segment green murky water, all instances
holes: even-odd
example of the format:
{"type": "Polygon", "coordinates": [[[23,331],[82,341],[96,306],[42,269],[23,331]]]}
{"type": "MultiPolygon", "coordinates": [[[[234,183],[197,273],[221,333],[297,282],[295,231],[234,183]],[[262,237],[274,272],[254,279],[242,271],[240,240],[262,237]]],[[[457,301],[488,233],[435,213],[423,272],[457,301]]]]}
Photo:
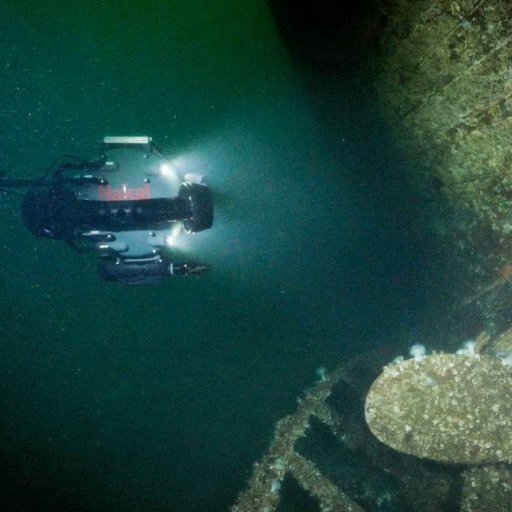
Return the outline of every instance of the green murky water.
{"type": "Polygon", "coordinates": [[[267,446],[275,421],[294,408],[296,395],[314,380],[317,366],[330,366],[386,338],[394,327],[410,323],[421,303],[422,259],[404,213],[386,186],[399,183],[388,170],[400,166],[378,122],[352,98],[346,86],[334,94],[339,123],[328,122],[326,98],[313,97],[307,80],[293,65],[279,39],[267,3],[256,0],[207,2],[178,0],[166,2],[5,2],[0,21],[0,164],[10,177],[35,177],[62,152],[94,158],[103,135],[151,134],[159,148],[186,167],[207,174],[215,195],[217,214],[214,229],[189,241],[183,249],[212,265],[213,271],[204,278],[170,281],[160,286],[126,288],[104,283],[95,275],[95,258],[73,253],[63,244],[32,238],[19,218],[20,197],[14,194],[1,197],[0,340],[0,507],[17,506],[16,510],[202,511],[226,509],[246,482],[252,463],[267,446]]]}

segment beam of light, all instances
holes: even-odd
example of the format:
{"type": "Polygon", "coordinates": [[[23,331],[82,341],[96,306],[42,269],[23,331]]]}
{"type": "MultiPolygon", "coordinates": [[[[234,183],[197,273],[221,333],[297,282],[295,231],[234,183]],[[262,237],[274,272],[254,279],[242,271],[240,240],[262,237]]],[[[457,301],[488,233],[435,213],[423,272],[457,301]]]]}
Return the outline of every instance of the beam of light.
{"type": "Polygon", "coordinates": [[[183,224],[180,221],[173,226],[170,233],[166,239],[166,243],[168,247],[175,248],[184,249],[186,244],[184,243],[185,237],[181,236],[184,230],[183,224]]]}
{"type": "Polygon", "coordinates": [[[159,173],[163,176],[169,181],[171,182],[174,187],[178,187],[181,180],[175,167],[172,162],[166,161],[161,164],[159,168],[159,173]]]}
{"type": "Polygon", "coordinates": [[[160,165],[160,173],[164,176],[173,176],[177,174],[169,162],[165,162],[160,165]]]}

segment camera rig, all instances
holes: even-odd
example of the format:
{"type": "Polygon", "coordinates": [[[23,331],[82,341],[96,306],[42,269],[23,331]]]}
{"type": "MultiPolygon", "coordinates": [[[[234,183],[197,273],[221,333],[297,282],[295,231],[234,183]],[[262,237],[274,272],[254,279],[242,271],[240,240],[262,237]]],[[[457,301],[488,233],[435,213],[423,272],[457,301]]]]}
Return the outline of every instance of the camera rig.
{"type": "Polygon", "coordinates": [[[196,173],[180,177],[170,162],[163,157],[147,136],[105,136],[100,157],[94,161],[87,161],[76,157],[64,156],[59,158],[46,175],[38,179],[0,179],[0,189],[28,187],[22,203],[22,221],[35,236],[63,240],[78,252],[93,251],[100,255],[98,273],[105,280],[134,284],[157,282],[166,276],[200,274],[208,270],[208,266],[194,262],[173,262],[169,241],[177,227],[188,233],[196,233],[210,228],[213,223],[213,205],[210,190],[196,173]]]}

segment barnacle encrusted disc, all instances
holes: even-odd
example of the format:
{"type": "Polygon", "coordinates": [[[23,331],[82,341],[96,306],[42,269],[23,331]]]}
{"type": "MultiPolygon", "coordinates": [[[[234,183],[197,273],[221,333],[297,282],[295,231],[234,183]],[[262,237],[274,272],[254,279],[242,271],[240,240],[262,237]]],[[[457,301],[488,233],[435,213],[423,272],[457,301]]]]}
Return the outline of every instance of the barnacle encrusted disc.
{"type": "Polygon", "coordinates": [[[371,387],[366,398],[365,412],[367,424],[377,438],[398,451],[442,462],[476,464],[481,463],[512,462],[512,372],[498,358],[449,354],[435,354],[418,360],[413,359],[387,366],[371,387]]]}

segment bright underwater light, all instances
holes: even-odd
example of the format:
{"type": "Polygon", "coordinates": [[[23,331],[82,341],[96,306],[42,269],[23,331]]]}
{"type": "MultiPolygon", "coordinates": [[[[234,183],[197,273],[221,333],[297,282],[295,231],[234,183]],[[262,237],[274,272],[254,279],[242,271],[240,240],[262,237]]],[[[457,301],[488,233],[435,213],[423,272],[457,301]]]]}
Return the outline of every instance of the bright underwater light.
{"type": "Polygon", "coordinates": [[[169,162],[165,162],[160,165],[160,173],[164,176],[172,176],[176,175],[176,173],[169,162]]]}
{"type": "Polygon", "coordinates": [[[170,236],[169,234],[166,239],[166,243],[168,247],[177,248],[183,249],[186,244],[180,236],[184,229],[182,222],[175,224],[171,230],[170,236]]]}
{"type": "Polygon", "coordinates": [[[173,158],[172,161],[166,161],[159,166],[159,173],[170,181],[172,181],[177,187],[182,180],[192,183],[202,184],[203,182],[204,175],[190,171],[195,169],[193,159],[186,155],[180,155],[180,156],[173,158]]]}
{"type": "Polygon", "coordinates": [[[175,167],[172,162],[166,161],[159,165],[159,170],[160,174],[173,184],[173,186],[178,187],[180,182],[180,177],[175,167]]]}

